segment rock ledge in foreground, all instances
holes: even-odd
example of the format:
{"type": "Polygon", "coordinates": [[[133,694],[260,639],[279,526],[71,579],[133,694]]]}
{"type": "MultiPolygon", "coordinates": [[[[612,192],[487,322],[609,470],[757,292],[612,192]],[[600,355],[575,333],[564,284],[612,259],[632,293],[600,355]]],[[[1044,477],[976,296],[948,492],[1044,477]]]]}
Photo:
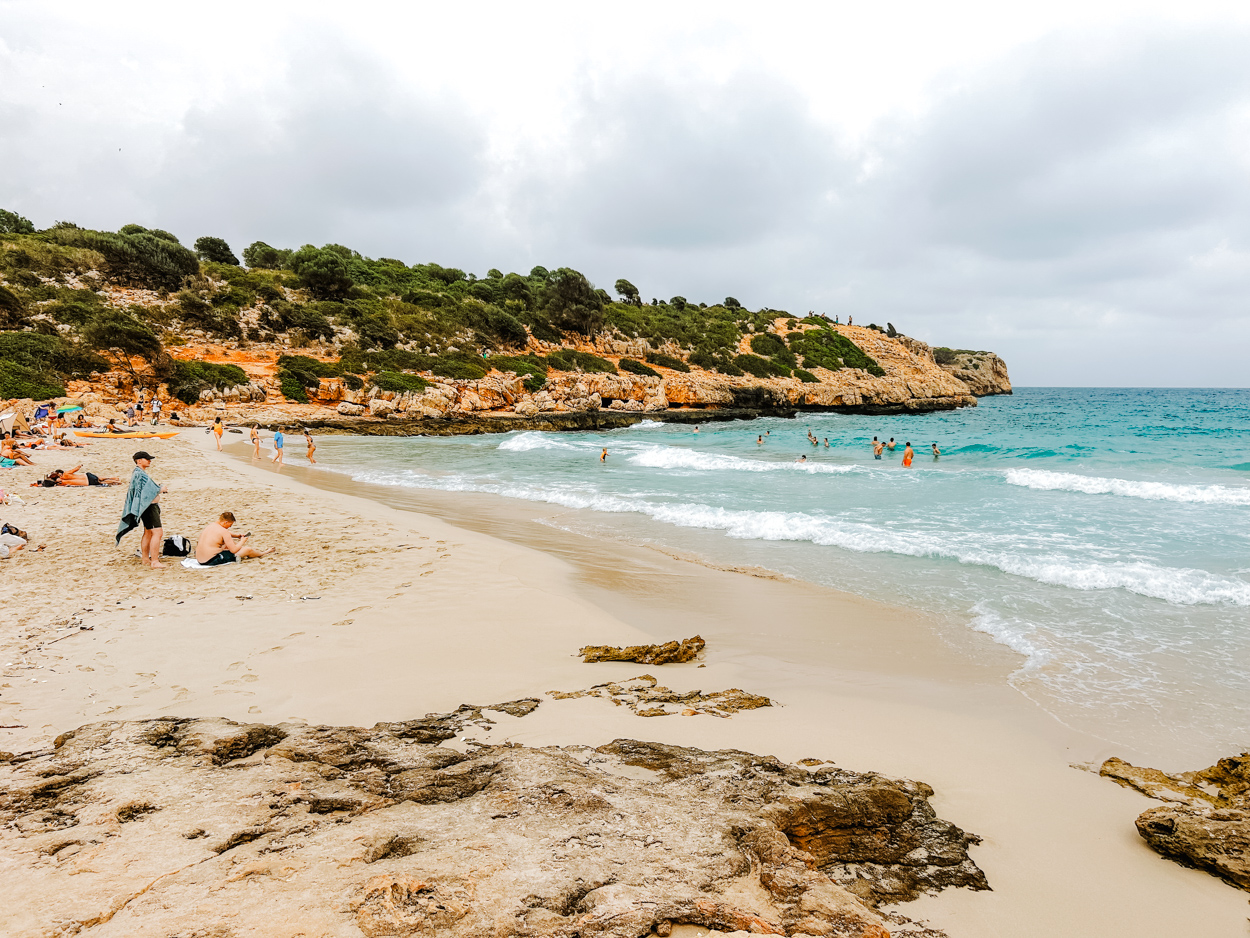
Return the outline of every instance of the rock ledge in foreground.
{"type": "Polygon", "coordinates": [[[64,735],[54,751],[24,754],[0,766],[0,849],[10,873],[0,891],[11,938],[60,934],[174,935],[493,936],[523,938],[635,938],[682,924],[762,934],[889,937],[883,918],[872,908],[950,886],[989,888],[966,849],[980,840],[935,816],[926,784],[828,768],[813,772],[769,758],[732,750],[711,752],[624,739],[600,747],[530,748],[506,744],[463,753],[439,744],[451,736],[491,726],[490,709],[521,717],[538,703],[528,700],[364,728],[298,725],[243,725],[220,719],[96,723],[64,735]]]}

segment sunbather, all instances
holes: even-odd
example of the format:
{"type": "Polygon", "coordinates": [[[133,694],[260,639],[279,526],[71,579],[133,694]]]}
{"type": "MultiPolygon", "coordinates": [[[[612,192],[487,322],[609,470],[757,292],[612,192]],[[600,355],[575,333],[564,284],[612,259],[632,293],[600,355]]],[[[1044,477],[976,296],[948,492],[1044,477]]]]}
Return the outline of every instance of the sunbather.
{"type": "Polygon", "coordinates": [[[31,484],[47,487],[64,486],[109,486],[119,484],[120,480],[118,477],[100,477],[90,472],[80,472],[83,465],[79,465],[70,470],[55,470],[39,482],[31,484]]]}
{"type": "Polygon", "coordinates": [[[6,432],[0,442],[0,458],[13,461],[9,465],[15,464],[28,465],[34,465],[35,463],[17,449],[11,434],[6,432]]]}
{"type": "Polygon", "coordinates": [[[273,552],[275,547],[262,551],[245,544],[251,533],[238,536],[231,535],[229,530],[234,524],[236,519],[231,512],[227,511],[219,515],[219,520],[206,526],[199,536],[195,554],[196,560],[204,566],[218,565],[266,555],[273,552]]]}

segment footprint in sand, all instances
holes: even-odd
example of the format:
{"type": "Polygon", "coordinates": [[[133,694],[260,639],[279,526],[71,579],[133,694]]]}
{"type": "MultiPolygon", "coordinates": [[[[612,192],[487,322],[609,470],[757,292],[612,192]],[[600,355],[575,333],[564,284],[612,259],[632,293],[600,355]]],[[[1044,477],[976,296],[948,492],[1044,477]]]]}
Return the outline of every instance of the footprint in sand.
{"type": "Polygon", "coordinates": [[[345,619],[331,624],[334,626],[348,626],[354,623],[354,619],[345,619]]]}
{"type": "Polygon", "coordinates": [[[259,680],[258,676],[254,674],[249,674],[242,676],[241,680],[248,683],[255,682],[259,680]]]}
{"type": "Polygon", "coordinates": [[[225,669],[228,671],[233,671],[239,668],[244,666],[245,662],[241,661],[237,661],[231,664],[225,669]]]}
{"type": "Polygon", "coordinates": [[[371,609],[371,606],[366,605],[349,610],[349,614],[360,612],[366,610],[371,609]]]}

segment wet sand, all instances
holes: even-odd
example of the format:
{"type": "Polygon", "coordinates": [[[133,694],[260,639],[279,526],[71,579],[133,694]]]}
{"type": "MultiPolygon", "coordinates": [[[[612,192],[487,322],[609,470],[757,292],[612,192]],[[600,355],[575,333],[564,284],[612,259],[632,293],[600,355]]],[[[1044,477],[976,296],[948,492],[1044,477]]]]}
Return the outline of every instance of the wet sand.
{"type": "MultiPolygon", "coordinates": [[[[211,438],[193,430],[172,441],[139,441],[158,457],[152,475],[172,488],[162,501],[168,532],[192,536],[222,509],[233,510],[258,547],[278,546],[274,556],[214,570],[146,570],[133,557],[138,535],[112,546],[122,489],[27,489],[35,469],[8,471],[0,484],[27,500],[3,513],[51,547],[0,564],[9,615],[0,638],[0,750],[27,750],[85,722],[170,715],[360,725],[592,685],[650,671],[675,690],[740,688],[773,697],[778,706],[722,718],[644,718],[602,699],[549,700],[524,720],[502,720],[492,735],[533,745],[605,742],[619,736],[768,753],[790,761],[810,756],[930,782],[938,814],[986,838],[972,853],[994,888],[992,894],[950,890],[902,908],[955,936],[1248,934],[1246,895],[1208,876],[1159,859],[1136,835],[1132,820],[1152,802],[1070,764],[1095,763],[1110,754],[1101,742],[1068,731],[1005,684],[1016,657],[985,639],[972,652],[944,643],[932,618],[797,581],[720,570],[634,545],[585,537],[536,522],[543,508],[486,495],[381,491],[330,473],[257,461],[212,451],[211,438]],[[582,644],[628,644],[697,634],[709,642],[704,666],[584,665],[574,654],[582,644]]],[[[136,441],[101,441],[77,453],[37,456],[40,472],[81,461],[98,474],[127,474],[136,441]]]]}

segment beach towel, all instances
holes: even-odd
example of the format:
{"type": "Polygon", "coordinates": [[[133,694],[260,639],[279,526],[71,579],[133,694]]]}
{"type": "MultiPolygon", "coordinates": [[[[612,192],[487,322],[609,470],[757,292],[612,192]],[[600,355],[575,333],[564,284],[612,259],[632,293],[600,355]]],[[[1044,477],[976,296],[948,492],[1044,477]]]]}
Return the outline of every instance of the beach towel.
{"type": "Polygon", "coordinates": [[[155,500],[160,495],[160,486],[143,470],[136,466],[130,481],[123,508],[123,515],[116,534],[116,543],[120,544],[121,538],[138,526],[142,514],[155,500]]]}
{"type": "Polygon", "coordinates": [[[189,556],[181,561],[181,566],[187,569],[194,569],[198,570],[207,569],[213,569],[231,566],[238,561],[222,564],[201,564],[194,556],[189,556]]]}

